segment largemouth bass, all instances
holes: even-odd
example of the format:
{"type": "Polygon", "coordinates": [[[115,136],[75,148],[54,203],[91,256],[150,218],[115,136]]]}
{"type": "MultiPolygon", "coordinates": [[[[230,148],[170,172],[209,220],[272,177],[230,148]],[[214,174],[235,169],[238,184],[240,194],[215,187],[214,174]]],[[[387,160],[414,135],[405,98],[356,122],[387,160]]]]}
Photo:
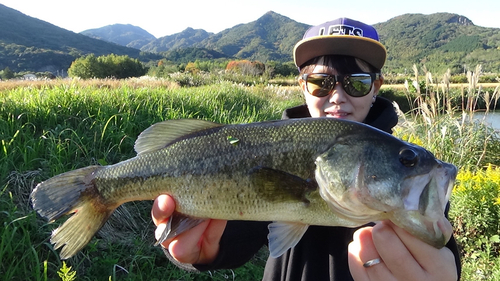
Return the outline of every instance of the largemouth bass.
{"type": "Polygon", "coordinates": [[[42,216],[53,222],[65,214],[74,214],[52,233],[51,240],[56,249],[62,247],[60,258],[65,259],[74,255],[86,245],[119,205],[133,200],[151,200],[164,193],[170,194],[176,202],[176,210],[159,242],[179,234],[207,219],[270,221],[269,248],[272,256],[277,257],[297,243],[310,225],[357,227],[370,222],[389,220],[436,248],[444,247],[451,234],[442,232],[441,224],[457,171],[455,166],[438,160],[424,148],[400,140],[387,133],[360,123],[328,118],[307,118],[232,125],[222,125],[206,121],[189,119],[164,121],[153,125],[140,134],[134,146],[138,156],[110,166],[90,166],[61,174],[38,184],[31,194],[33,208],[42,216]]]}

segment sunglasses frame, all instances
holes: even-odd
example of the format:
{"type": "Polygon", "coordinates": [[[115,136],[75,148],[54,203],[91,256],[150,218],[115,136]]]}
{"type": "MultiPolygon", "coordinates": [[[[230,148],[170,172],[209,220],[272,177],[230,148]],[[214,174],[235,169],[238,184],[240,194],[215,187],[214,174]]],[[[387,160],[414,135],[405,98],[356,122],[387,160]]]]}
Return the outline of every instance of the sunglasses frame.
{"type": "MultiPolygon", "coordinates": [[[[342,75],[335,75],[323,73],[307,73],[301,75],[301,79],[306,83],[305,86],[308,93],[314,96],[319,97],[325,97],[329,95],[333,90],[337,83],[340,83],[342,87],[347,94],[352,97],[361,97],[365,96],[369,94],[373,86],[374,81],[380,79],[380,73],[364,72],[360,72],[358,73],[353,73],[342,75]],[[368,74],[371,79],[370,88],[365,94],[361,95],[353,95],[345,82],[347,77],[348,78],[354,75],[358,75],[360,74],[368,74]],[[309,90],[307,80],[310,75],[324,75],[325,80],[329,78],[333,78],[333,82],[331,87],[325,94],[317,95],[312,94],[309,90]]],[[[326,86],[325,89],[329,89],[326,86]]]]}

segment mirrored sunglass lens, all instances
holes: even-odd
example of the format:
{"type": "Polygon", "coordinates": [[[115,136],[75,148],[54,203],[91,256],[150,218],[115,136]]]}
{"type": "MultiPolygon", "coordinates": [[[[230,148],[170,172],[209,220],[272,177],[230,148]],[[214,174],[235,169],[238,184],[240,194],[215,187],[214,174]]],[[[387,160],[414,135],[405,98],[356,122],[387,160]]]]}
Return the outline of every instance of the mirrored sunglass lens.
{"type": "Polygon", "coordinates": [[[351,74],[353,75],[346,76],[343,84],[345,89],[348,94],[355,97],[359,97],[367,95],[371,89],[372,83],[372,79],[370,75],[371,74],[351,74]]]}
{"type": "Polygon", "coordinates": [[[326,96],[330,93],[333,88],[335,84],[335,78],[329,75],[319,74],[314,74],[312,75],[308,75],[306,79],[306,83],[307,89],[310,94],[318,97],[322,97],[326,96]]]}

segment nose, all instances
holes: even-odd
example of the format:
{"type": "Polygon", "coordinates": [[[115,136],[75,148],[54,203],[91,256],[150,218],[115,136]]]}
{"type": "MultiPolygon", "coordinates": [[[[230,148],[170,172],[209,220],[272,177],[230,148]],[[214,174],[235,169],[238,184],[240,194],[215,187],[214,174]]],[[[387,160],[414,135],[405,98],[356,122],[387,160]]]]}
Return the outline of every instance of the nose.
{"type": "Polygon", "coordinates": [[[337,82],[331,94],[330,95],[329,102],[333,104],[338,104],[345,103],[347,99],[347,95],[341,84],[342,83],[337,82]]]}

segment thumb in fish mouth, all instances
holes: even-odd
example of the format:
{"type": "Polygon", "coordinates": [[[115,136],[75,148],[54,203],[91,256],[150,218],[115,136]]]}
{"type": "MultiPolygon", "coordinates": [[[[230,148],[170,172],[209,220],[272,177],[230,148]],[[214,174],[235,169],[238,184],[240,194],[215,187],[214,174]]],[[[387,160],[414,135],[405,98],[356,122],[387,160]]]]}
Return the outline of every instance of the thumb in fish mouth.
{"type": "Polygon", "coordinates": [[[443,234],[444,237],[446,242],[444,243],[447,243],[450,239],[453,232],[453,228],[451,224],[447,218],[446,217],[442,217],[441,219],[437,221],[437,225],[443,234]]]}
{"type": "Polygon", "coordinates": [[[396,225],[405,230],[412,235],[432,246],[439,249],[445,246],[451,237],[453,230],[452,226],[448,219],[443,215],[436,219],[434,219],[424,216],[417,211],[405,211],[401,212],[395,212],[390,220],[396,225]]]}

